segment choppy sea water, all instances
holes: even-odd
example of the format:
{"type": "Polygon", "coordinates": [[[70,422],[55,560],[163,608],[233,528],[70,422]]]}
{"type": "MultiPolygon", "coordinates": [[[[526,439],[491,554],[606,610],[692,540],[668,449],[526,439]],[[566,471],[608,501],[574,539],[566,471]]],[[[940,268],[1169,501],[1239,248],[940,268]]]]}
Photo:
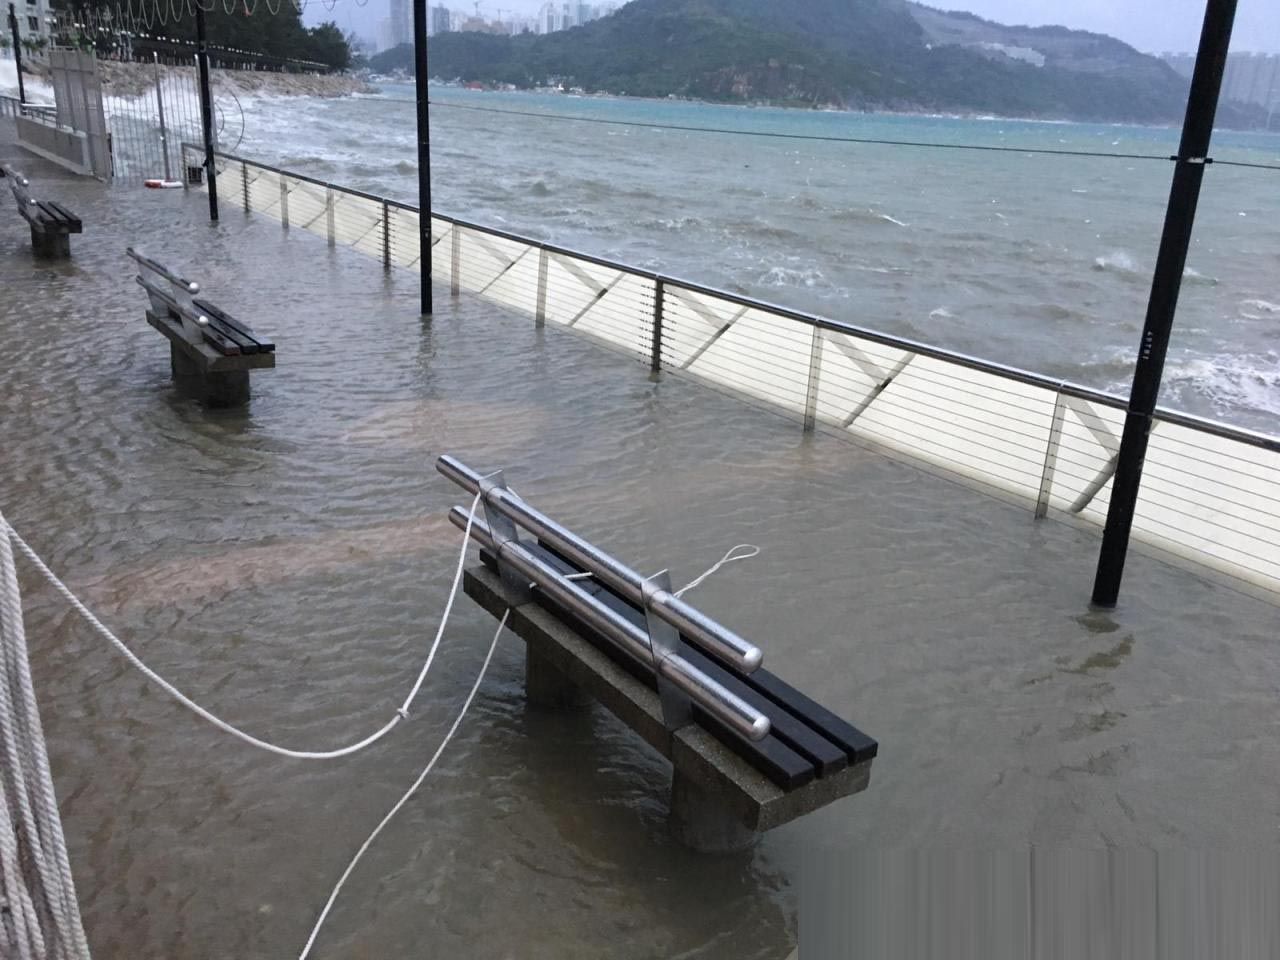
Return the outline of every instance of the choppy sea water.
{"type": "MultiPolygon", "coordinates": [[[[513,93],[488,93],[433,87],[433,203],[444,212],[622,261],[1112,391],[1126,391],[1145,309],[1168,193],[1178,132],[1161,128],[854,114],[513,93]],[[1156,160],[1098,159],[773,139],[557,121],[463,110],[449,104],[674,125],[797,134],[1147,155],[1156,160]]],[[[1162,399],[1165,405],[1273,432],[1280,429],[1280,172],[1217,166],[1208,169],[1193,249],[1189,259],[1162,399]]],[[[242,153],[340,183],[416,200],[415,111],[411,87],[389,86],[372,98],[259,100],[246,103],[242,153]]],[[[1216,157],[1280,165],[1280,136],[1219,132],[1216,157]]]]}

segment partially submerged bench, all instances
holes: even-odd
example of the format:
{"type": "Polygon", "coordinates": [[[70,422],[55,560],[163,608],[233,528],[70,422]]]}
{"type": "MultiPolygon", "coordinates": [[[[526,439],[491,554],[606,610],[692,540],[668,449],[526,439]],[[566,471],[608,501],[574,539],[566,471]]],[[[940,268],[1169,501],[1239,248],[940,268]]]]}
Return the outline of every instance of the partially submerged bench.
{"type": "Polygon", "coordinates": [[[70,259],[70,234],[83,232],[81,219],[53,200],[38,200],[30,195],[28,179],[10,165],[0,163],[0,175],[7,179],[20,212],[30,227],[33,252],[36,257],[47,259],[70,259]]]}
{"type": "Polygon", "coordinates": [[[141,267],[136,281],[148,294],[150,305],[146,312],[147,322],[170,340],[171,370],[175,382],[209,406],[224,407],[245,404],[250,398],[249,371],[275,367],[275,345],[257,334],[246,324],[204,299],[197,299],[199,285],[185,279],[133,248],[125,251],[141,267]]]}
{"type": "MultiPolygon", "coordinates": [[[[482,565],[465,571],[464,591],[497,618],[510,608],[508,627],[526,642],[526,695],[531,704],[566,707],[596,699],[672,763],[670,818],[678,839],[697,850],[722,851],[747,847],[758,835],[867,787],[877,742],[762,667],[760,650],[673,595],[665,573],[646,579],[561,526],[506,489],[499,473],[486,478],[447,455],[437,462],[438,470],[472,493],[481,492],[485,518],[475,517],[470,534],[481,547],[482,565]],[[537,539],[519,539],[520,528],[537,539]]],[[[458,506],[449,519],[465,530],[469,512],[458,506]]]]}

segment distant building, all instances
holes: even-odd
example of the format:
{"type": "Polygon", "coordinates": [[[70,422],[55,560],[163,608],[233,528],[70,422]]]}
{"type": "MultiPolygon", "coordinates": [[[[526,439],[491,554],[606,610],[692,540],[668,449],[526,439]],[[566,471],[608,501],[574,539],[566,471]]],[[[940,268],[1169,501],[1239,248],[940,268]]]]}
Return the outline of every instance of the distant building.
{"type": "Polygon", "coordinates": [[[392,47],[413,42],[411,11],[409,0],[389,0],[390,41],[392,47]]]}
{"type": "Polygon", "coordinates": [[[394,33],[392,27],[392,22],[389,17],[379,18],[377,23],[376,36],[376,46],[379,51],[391,49],[396,45],[394,41],[394,33]]]}
{"type": "MultiPolygon", "coordinates": [[[[1280,111],[1280,54],[1244,53],[1233,53],[1229,55],[1222,88],[1222,99],[1260,106],[1272,112],[1280,111]]],[[[1196,59],[1194,54],[1183,54],[1166,53],[1161,56],[1174,70],[1188,78],[1192,76],[1196,59]]]]}
{"type": "MultiPolygon", "coordinates": [[[[51,41],[52,31],[52,15],[49,0],[18,0],[12,7],[16,17],[20,42],[31,40],[43,40],[46,48],[51,41]]],[[[0,25],[4,30],[5,36],[9,38],[8,4],[2,4],[0,8],[0,25]]]]}
{"type": "Polygon", "coordinates": [[[529,29],[542,35],[579,26],[612,14],[617,11],[618,5],[614,3],[596,5],[575,0],[556,0],[543,4],[529,29]]]}
{"type": "Polygon", "coordinates": [[[437,35],[450,32],[452,28],[451,11],[441,4],[431,8],[428,25],[430,35],[437,35]]]}

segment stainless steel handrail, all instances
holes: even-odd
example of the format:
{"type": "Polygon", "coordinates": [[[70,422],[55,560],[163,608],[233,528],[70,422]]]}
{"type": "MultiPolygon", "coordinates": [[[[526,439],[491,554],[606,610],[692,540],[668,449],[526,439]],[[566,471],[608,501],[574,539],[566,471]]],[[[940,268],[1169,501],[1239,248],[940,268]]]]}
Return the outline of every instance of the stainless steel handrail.
{"type": "Polygon", "coordinates": [[[198,283],[186,279],[174,273],[157,261],[130,246],[126,248],[126,254],[140,264],[171,283],[185,289],[188,294],[193,295],[197,294],[200,290],[198,283]]]}
{"type": "Polygon", "coordinates": [[[185,306],[168,292],[156,286],[141,276],[135,276],[135,282],[140,286],[145,289],[149,296],[157,299],[184,320],[193,323],[198,327],[203,328],[207,327],[210,322],[208,317],[185,306]]]}
{"type": "MultiPolygon", "coordinates": [[[[645,577],[553,520],[507,489],[484,487],[482,475],[451,456],[445,455],[438,458],[436,466],[439,472],[472,494],[483,491],[483,502],[541,539],[634,603],[645,606],[645,577]]],[[[749,674],[760,667],[763,657],[761,649],[703,614],[671,592],[659,589],[649,592],[647,608],[698,646],[742,671],[749,674]]]]}
{"type": "MultiPolygon", "coordinates": [[[[671,682],[716,719],[750,741],[759,741],[769,734],[772,726],[769,718],[681,656],[652,649],[646,632],[584,591],[540,558],[515,541],[497,541],[486,523],[477,518],[471,520],[471,538],[536,585],[544,593],[612,641],[628,656],[641,665],[656,668],[660,676],[671,682]]],[[[461,507],[453,507],[449,514],[450,521],[460,529],[467,529],[469,512],[461,507]]]]}
{"type": "MultiPolygon", "coordinates": [[[[1124,397],[1076,383],[858,326],[847,322],[821,317],[778,304],[673,276],[645,270],[578,250],[548,243],[432,210],[432,218],[460,227],[651,280],[673,287],[701,294],[812,326],[866,340],[992,375],[1122,410],[1128,407],[1124,397]]],[[[1266,434],[1159,406],[1154,414],[1160,420],[1271,452],[1280,452],[1280,437],[1266,434]]],[[[227,153],[217,152],[217,157],[320,186],[345,194],[381,203],[409,212],[420,213],[417,206],[227,153]]],[[[201,149],[197,144],[184,143],[182,148],[201,149]]]]}

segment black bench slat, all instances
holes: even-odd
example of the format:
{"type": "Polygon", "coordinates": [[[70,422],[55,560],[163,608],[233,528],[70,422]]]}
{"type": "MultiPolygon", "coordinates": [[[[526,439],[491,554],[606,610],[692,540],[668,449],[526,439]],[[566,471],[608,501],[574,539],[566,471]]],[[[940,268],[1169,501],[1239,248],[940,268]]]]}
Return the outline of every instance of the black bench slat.
{"type": "MultiPolygon", "coordinates": [[[[772,732],[760,741],[751,741],[727,728],[695,704],[693,710],[696,721],[782,790],[793,790],[813,781],[817,774],[815,765],[790,747],[772,732]]],[[[573,614],[535,588],[532,593],[536,602],[569,624],[585,638],[633,676],[653,690],[657,685],[653,670],[637,663],[573,614]]],[[[574,572],[576,568],[534,542],[522,541],[523,545],[564,572],[574,572]]],[[[481,561],[492,570],[497,570],[496,559],[486,550],[481,549],[481,561]]],[[[581,585],[590,592],[594,591],[588,582],[581,585]]]]}
{"type": "Polygon", "coordinates": [[[192,301],[196,307],[213,321],[220,323],[243,346],[251,346],[255,348],[244,352],[249,353],[264,352],[262,353],[275,352],[275,343],[259,338],[247,324],[234,318],[218,307],[202,299],[192,301]]]}
{"type": "Polygon", "coordinates": [[[245,333],[241,326],[234,321],[223,311],[207,301],[201,300],[194,300],[193,305],[210,320],[210,326],[215,329],[232,342],[238,345],[242,353],[251,355],[262,352],[258,341],[245,333]]]}
{"type": "Polygon", "coordinates": [[[249,355],[257,354],[263,352],[257,342],[245,336],[237,329],[229,326],[216,315],[211,314],[207,311],[201,310],[210,322],[208,329],[216,332],[229,342],[235,344],[237,348],[237,352],[249,355]]]}
{"type": "Polygon", "coordinates": [[[52,201],[40,200],[36,205],[47,224],[56,226],[60,229],[70,230],[74,226],[78,225],[78,221],[52,201]]]}
{"type": "MultiPolygon", "coordinates": [[[[691,644],[685,639],[683,656],[692,664],[702,670],[770,718],[773,733],[790,748],[815,765],[818,776],[823,776],[838,772],[848,766],[849,758],[842,746],[826,738],[822,733],[744,682],[741,676],[732,672],[691,644]]],[[[593,594],[611,608],[642,628],[646,627],[646,618],[640,609],[623,598],[597,584],[598,591],[593,594]]]]}
{"type": "MultiPolygon", "coordinates": [[[[203,339],[222,355],[233,356],[241,355],[242,351],[239,345],[225,336],[211,324],[201,330],[203,339]]],[[[171,307],[167,316],[177,327],[182,327],[182,319],[171,307]]]]}
{"type": "MultiPolygon", "coordinates": [[[[838,746],[848,758],[849,763],[856,764],[875,758],[878,751],[878,742],[828,709],[823,707],[763,667],[750,674],[745,674],[710,654],[703,653],[696,647],[692,651],[714,663],[746,687],[765,698],[787,714],[818,733],[823,739],[838,746]]],[[[540,542],[538,546],[563,568],[578,572],[579,567],[567,561],[556,550],[540,542]]],[[[638,616],[637,622],[643,622],[643,614],[639,607],[624,599],[618,599],[638,616]]],[[[738,687],[731,685],[735,692],[744,693],[738,687]]],[[[820,763],[820,757],[814,754],[811,758],[820,763]]],[[[618,596],[609,591],[609,596],[618,596]]]]}
{"type": "Polygon", "coordinates": [[[57,211],[62,218],[66,221],[73,232],[81,232],[82,228],[82,223],[80,218],[55,201],[44,201],[50,207],[57,211]]]}
{"type": "Polygon", "coordinates": [[[878,742],[828,709],[824,707],[768,671],[759,670],[754,674],[744,677],[744,682],[822,731],[823,735],[841,746],[854,764],[873,759],[878,755],[878,742]]]}

